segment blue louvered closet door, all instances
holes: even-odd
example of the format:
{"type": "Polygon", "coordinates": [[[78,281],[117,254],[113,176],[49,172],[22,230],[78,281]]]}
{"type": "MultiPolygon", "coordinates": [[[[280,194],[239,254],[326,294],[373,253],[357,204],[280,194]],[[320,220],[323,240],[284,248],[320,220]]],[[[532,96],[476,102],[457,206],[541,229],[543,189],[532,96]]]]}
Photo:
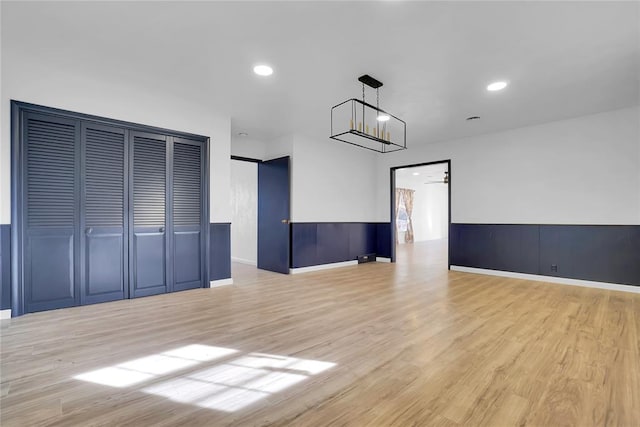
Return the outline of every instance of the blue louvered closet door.
{"type": "Polygon", "coordinates": [[[202,287],[204,283],[204,264],[203,259],[205,239],[204,240],[202,211],[204,168],[202,143],[185,139],[173,137],[172,210],[172,232],[173,238],[171,244],[173,251],[173,277],[172,290],[176,291],[202,287]]]}
{"type": "Polygon", "coordinates": [[[125,129],[89,123],[83,123],[82,128],[82,157],[81,182],[82,188],[80,233],[81,237],[80,263],[82,267],[80,279],[81,289],[80,295],[82,304],[110,301],[128,297],[127,278],[127,262],[128,238],[126,216],[128,209],[126,196],[127,186],[127,146],[125,129]]]}
{"type": "Polygon", "coordinates": [[[130,256],[130,298],[164,293],[168,291],[167,277],[171,277],[168,267],[172,265],[167,260],[167,218],[167,190],[168,186],[167,165],[167,136],[156,134],[137,132],[130,132],[130,161],[132,165],[130,173],[130,202],[133,207],[131,222],[132,234],[130,256]]]}
{"type": "Polygon", "coordinates": [[[202,287],[208,285],[207,247],[208,213],[208,143],[207,138],[167,132],[152,128],[40,107],[28,106],[18,116],[19,139],[15,158],[17,185],[15,234],[16,238],[16,278],[12,306],[16,315],[31,312],[145,296],[202,287]]]}
{"type": "Polygon", "coordinates": [[[77,305],[79,297],[77,290],[78,270],[77,262],[79,239],[77,228],[79,217],[79,182],[78,178],[79,162],[80,121],[47,115],[28,113],[23,122],[23,134],[22,155],[24,159],[22,180],[24,187],[22,194],[23,268],[24,311],[29,312],[53,309],[77,305]]]}

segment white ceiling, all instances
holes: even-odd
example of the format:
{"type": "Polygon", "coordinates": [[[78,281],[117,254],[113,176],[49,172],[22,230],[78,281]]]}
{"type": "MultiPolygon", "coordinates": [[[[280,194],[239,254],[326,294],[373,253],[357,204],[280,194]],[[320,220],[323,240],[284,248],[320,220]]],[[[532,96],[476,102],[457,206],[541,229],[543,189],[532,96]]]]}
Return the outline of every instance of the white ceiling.
{"type": "Polygon", "coordinates": [[[436,164],[398,169],[396,170],[395,183],[397,188],[406,188],[417,189],[422,187],[426,182],[441,181],[444,179],[445,171],[449,170],[447,163],[438,163],[436,164]]]}
{"type": "Polygon", "coordinates": [[[408,146],[534,124],[638,104],[640,88],[640,2],[414,2],[388,1],[382,2],[174,2],[103,3],[91,2],[2,4],[3,48],[9,44],[55,63],[80,63],[85,72],[114,76],[156,89],[177,93],[196,102],[213,103],[220,112],[232,116],[232,133],[248,132],[252,138],[266,139],[292,132],[303,132],[320,137],[329,136],[330,107],[348,98],[361,96],[357,77],[367,72],[385,83],[381,91],[381,106],[407,122],[408,146]],[[275,75],[262,79],[252,74],[252,65],[265,61],[274,67],[275,75]],[[509,80],[510,86],[502,92],[488,93],[485,85],[497,79],[509,80]],[[466,123],[465,117],[479,115],[483,119],[466,123]]]}

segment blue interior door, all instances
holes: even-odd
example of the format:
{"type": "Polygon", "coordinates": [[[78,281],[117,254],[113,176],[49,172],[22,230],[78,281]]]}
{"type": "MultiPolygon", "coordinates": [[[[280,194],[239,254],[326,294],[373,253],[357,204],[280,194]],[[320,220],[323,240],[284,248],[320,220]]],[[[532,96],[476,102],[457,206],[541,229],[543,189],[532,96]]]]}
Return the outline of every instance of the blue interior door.
{"type": "Polygon", "coordinates": [[[177,291],[204,287],[204,265],[203,256],[205,252],[205,242],[203,230],[202,206],[203,196],[204,168],[203,143],[173,136],[172,214],[173,218],[172,226],[173,270],[174,279],[172,285],[172,290],[177,291]]]}
{"type": "Polygon", "coordinates": [[[290,265],[290,176],[289,172],[290,162],[289,156],[263,162],[258,164],[258,249],[257,264],[258,268],[281,273],[288,274],[290,265]]]}
{"type": "Polygon", "coordinates": [[[130,156],[133,167],[130,176],[130,202],[133,206],[133,216],[130,226],[132,233],[130,256],[130,297],[140,297],[168,292],[167,281],[167,246],[166,232],[167,202],[167,137],[163,135],[130,131],[130,156]]]}
{"type": "Polygon", "coordinates": [[[78,186],[80,123],[75,120],[41,114],[28,113],[23,124],[24,140],[22,155],[25,159],[23,180],[25,184],[22,197],[22,215],[24,275],[24,311],[29,312],[54,309],[77,305],[79,297],[77,290],[78,272],[77,256],[79,239],[77,227],[79,216],[78,186]]]}
{"type": "Polygon", "coordinates": [[[127,277],[128,234],[125,214],[127,210],[126,190],[127,186],[127,146],[124,129],[85,122],[82,127],[82,196],[81,209],[82,215],[80,231],[81,239],[80,263],[82,267],[81,276],[81,304],[96,303],[128,298],[127,277]]]}

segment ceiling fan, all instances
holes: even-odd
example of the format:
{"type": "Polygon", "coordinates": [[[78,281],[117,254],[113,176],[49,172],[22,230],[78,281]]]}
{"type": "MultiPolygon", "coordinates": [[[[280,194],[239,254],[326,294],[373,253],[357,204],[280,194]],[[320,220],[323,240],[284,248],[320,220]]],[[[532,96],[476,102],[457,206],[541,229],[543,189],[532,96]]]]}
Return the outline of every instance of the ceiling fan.
{"type": "Polygon", "coordinates": [[[444,178],[441,180],[434,180],[425,182],[424,184],[448,184],[449,182],[449,180],[448,171],[445,171],[444,174],[444,178]]]}

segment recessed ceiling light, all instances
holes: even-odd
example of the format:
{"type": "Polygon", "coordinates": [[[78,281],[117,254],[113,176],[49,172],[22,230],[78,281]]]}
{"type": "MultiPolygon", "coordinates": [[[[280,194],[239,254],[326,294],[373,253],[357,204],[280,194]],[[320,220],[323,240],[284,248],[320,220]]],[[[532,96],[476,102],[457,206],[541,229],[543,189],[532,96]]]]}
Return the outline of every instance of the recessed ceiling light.
{"type": "Polygon", "coordinates": [[[268,76],[273,74],[273,68],[267,65],[262,64],[260,65],[256,65],[253,69],[254,73],[261,76],[268,76]]]}
{"type": "Polygon", "coordinates": [[[248,136],[248,133],[244,132],[240,132],[239,131],[238,136],[244,137],[248,136]]]}
{"type": "Polygon", "coordinates": [[[377,120],[381,122],[385,122],[389,120],[390,118],[391,117],[387,114],[380,114],[377,116],[377,120]]]}
{"type": "Polygon", "coordinates": [[[421,174],[418,172],[413,172],[413,175],[416,176],[417,176],[421,174]]]}
{"type": "Polygon", "coordinates": [[[498,91],[503,89],[507,86],[507,82],[503,81],[497,81],[488,85],[487,88],[488,91],[498,91]]]}

